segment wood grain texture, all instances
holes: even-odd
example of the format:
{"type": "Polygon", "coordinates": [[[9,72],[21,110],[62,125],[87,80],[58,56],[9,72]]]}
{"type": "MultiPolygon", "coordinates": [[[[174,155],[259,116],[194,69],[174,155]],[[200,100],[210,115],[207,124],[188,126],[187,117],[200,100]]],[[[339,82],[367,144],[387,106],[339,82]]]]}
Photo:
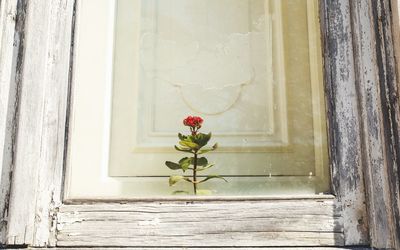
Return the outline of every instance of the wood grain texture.
{"type": "MultiPolygon", "coordinates": [[[[398,78],[399,78],[400,68],[400,5],[399,0],[390,0],[391,10],[391,23],[393,40],[394,54],[396,65],[396,72],[397,80],[398,78]]],[[[398,88],[400,88],[400,81],[398,80],[397,81],[398,85],[398,88]]]]}
{"type": "Polygon", "coordinates": [[[15,60],[16,50],[15,52],[14,41],[16,24],[17,12],[17,1],[4,1],[0,6],[0,61],[0,141],[2,142],[0,145],[0,162],[4,163],[0,165],[0,172],[1,174],[3,165],[9,165],[10,159],[5,159],[7,155],[11,155],[10,150],[11,144],[7,138],[8,135],[12,134],[12,119],[15,108],[15,95],[16,97],[15,86],[11,82],[12,77],[16,75],[13,72],[13,63],[15,60]]]}
{"type": "Polygon", "coordinates": [[[9,244],[42,246],[51,245],[54,231],[53,219],[55,208],[61,204],[61,193],[65,128],[69,78],[71,35],[71,26],[74,1],[67,0],[47,1],[28,1],[25,27],[24,52],[24,58],[19,76],[21,83],[17,137],[15,146],[16,152],[13,161],[12,183],[9,201],[8,224],[5,243],[9,244]]]}
{"type": "Polygon", "coordinates": [[[25,9],[23,5],[15,0],[3,0],[0,6],[0,243],[5,241],[5,237],[8,223],[8,201],[10,193],[12,177],[14,146],[15,139],[19,88],[20,84],[19,77],[20,68],[23,58],[23,34],[25,14],[25,9]]]}
{"type": "Polygon", "coordinates": [[[343,235],[339,211],[336,208],[332,199],[320,200],[273,200],[240,202],[242,201],[164,202],[141,202],[125,204],[115,203],[71,205],[64,205],[59,209],[57,224],[57,246],[108,246],[112,247],[123,246],[151,247],[162,246],[192,247],[235,246],[326,246],[343,245],[343,235]]]}
{"type": "Polygon", "coordinates": [[[385,143],[382,139],[383,127],[380,126],[382,118],[382,111],[380,107],[379,82],[375,49],[375,43],[373,23],[371,20],[371,7],[368,1],[357,1],[352,1],[353,14],[353,36],[355,49],[354,49],[356,69],[356,81],[359,101],[360,105],[363,133],[363,161],[365,178],[367,183],[366,188],[368,195],[368,210],[370,219],[370,229],[371,239],[376,238],[375,232],[381,232],[384,237],[378,237],[374,245],[379,245],[384,248],[391,244],[388,238],[390,230],[386,220],[381,220],[387,217],[390,212],[384,204],[387,204],[387,196],[381,195],[388,192],[385,186],[378,182],[374,185],[367,185],[378,177],[387,178],[385,171],[385,160],[384,151],[385,143]],[[377,213],[381,215],[379,219],[370,213],[377,213]]]}
{"type": "Polygon", "coordinates": [[[360,245],[368,243],[368,230],[365,201],[364,179],[362,169],[361,128],[355,80],[356,78],[352,34],[351,5],[349,0],[326,0],[322,2],[321,15],[324,50],[325,76],[326,91],[329,121],[328,126],[330,146],[331,170],[333,188],[337,198],[338,205],[341,209],[343,221],[346,245],[360,245]]]}
{"type": "MultiPolygon", "coordinates": [[[[254,250],[342,250],[371,250],[371,248],[363,247],[256,247],[246,248],[229,247],[207,248],[199,248],[193,247],[195,248],[177,247],[168,248],[160,247],[155,248],[143,247],[129,247],[128,249],[137,250],[148,250],[152,249],[163,250],[202,250],[207,249],[230,250],[247,249],[254,250]]],[[[110,250],[127,249],[123,247],[96,247],[95,250],[110,250]]],[[[86,250],[93,250],[93,248],[78,247],[74,247],[73,249],[86,250]]],[[[71,248],[55,247],[57,248],[51,248],[54,250],[71,250],[71,248]]],[[[39,250],[47,249],[49,248],[33,248],[39,250]]]]}
{"type": "Polygon", "coordinates": [[[399,194],[397,166],[399,162],[396,150],[398,141],[398,109],[396,76],[393,65],[393,47],[391,47],[391,37],[385,37],[390,28],[384,27],[390,14],[384,9],[389,1],[368,1],[358,0],[352,1],[353,35],[353,43],[355,47],[356,83],[362,122],[363,152],[363,165],[365,177],[370,232],[371,246],[379,248],[396,249],[400,248],[397,234],[399,226],[398,208],[399,194]]]}
{"type": "MultiPolygon", "coordinates": [[[[391,248],[400,249],[400,109],[398,83],[398,79],[396,73],[396,64],[395,60],[392,30],[392,7],[389,0],[382,0],[378,1],[371,1],[371,7],[375,30],[377,63],[377,70],[379,81],[380,106],[382,111],[382,119],[379,125],[383,127],[382,137],[385,142],[384,155],[385,156],[384,169],[386,173],[373,179],[370,185],[375,186],[379,183],[383,188],[387,192],[374,194],[377,195],[384,195],[388,202],[384,205],[389,212],[386,218],[381,223],[388,223],[390,229],[388,239],[391,243],[386,243],[391,248]]],[[[378,238],[383,237],[384,232],[380,233],[379,228],[374,229],[377,237],[372,239],[372,243],[379,242],[378,238]]],[[[378,213],[373,217],[379,218],[385,214],[378,213]]]]}

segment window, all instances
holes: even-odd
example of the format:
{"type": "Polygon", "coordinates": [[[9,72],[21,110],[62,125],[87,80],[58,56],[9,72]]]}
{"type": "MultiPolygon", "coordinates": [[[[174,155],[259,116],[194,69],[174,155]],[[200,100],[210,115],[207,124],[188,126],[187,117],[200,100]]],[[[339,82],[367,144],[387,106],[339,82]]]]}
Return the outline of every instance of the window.
{"type": "MultiPolygon", "coordinates": [[[[94,3],[97,9],[101,4],[89,1],[83,3],[80,11],[77,47],[78,54],[72,132],[70,189],[71,194],[80,196],[89,176],[96,178],[100,183],[109,181],[116,185],[95,185],[84,195],[137,196],[169,196],[175,189],[168,187],[167,177],[175,173],[163,165],[166,160],[177,161],[183,157],[181,152],[174,151],[173,145],[177,143],[177,132],[183,132],[182,119],[188,115],[200,115],[205,119],[204,132],[213,131],[213,141],[220,143],[219,149],[208,157],[217,166],[208,172],[224,176],[229,182],[211,181],[202,185],[217,195],[310,194],[329,191],[325,108],[323,94],[321,55],[317,1],[238,0],[234,1],[138,1],[118,0],[115,5],[108,3],[95,13],[91,11],[94,3]]],[[[188,186],[183,183],[176,188],[183,190],[188,186]]]]}
{"type": "MultiPolygon", "coordinates": [[[[0,8],[0,18],[5,28],[1,31],[3,56],[0,61],[0,67],[5,70],[6,101],[2,113],[4,146],[1,183],[3,201],[0,205],[3,212],[1,232],[1,244],[22,245],[37,247],[49,246],[68,247],[160,247],[164,246],[191,247],[310,246],[367,245],[380,248],[395,248],[398,244],[397,212],[392,209],[399,206],[396,192],[398,185],[396,149],[398,151],[398,104],[396,98],[395,60],[393,53],[390,1],[320,1],[321,20],[324,45],[326,94],[327,96],[332,174],[333,195],[254,197],[238,197],[182,198],[167,196],[168,200],[156,197],[158,190],[143,195],[150,198],[128,199],[138,197],[131,189],[141,189],[140,180],[150,180],[154,177],[111,176],[109,162],[113,108],[115,59],[114,40],[115,5],[111,0],[99,0],[91,4],[87,1],[75,1],[57,0],[51,2],[22,2],[6,1],[0,8]],[[62,196],[64,159],[68,159],[67,174],[67,196],[62,196]],[[70,97],[73,101],[73,114],[68,109],[70,97]],[[85,153],[87,158],[79,158],[79,148],[85,153]],[[5,41],[13,37],[15,42],[11,45],[5,41]],[[77,14],[76,25],[73,24],[73,13],[77,14]],[[71,97],[68,86],[74,88],[71,97]],[[192,224],[201,225],[198,231],[192,224]],[[70,123],[71,133],[66,133],[70,123]],[[74,53],[70,58],[71,45],[74,53]],[[70,142],[66,148],[65,138],[70,142]],[[91,198],[81,200],[73,198],[91,198]]],[[[281,177],[299,178],[293,175],[281,177]]]]}

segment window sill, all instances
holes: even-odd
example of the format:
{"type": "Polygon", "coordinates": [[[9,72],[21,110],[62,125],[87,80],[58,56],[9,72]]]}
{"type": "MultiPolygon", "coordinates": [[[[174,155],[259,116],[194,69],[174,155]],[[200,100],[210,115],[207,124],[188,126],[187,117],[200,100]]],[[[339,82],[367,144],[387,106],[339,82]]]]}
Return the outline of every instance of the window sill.
{"type": "Polygon", "coordinates": [[[221,197],[189,197],[185,199],[133,200],[107,201],[99,200],[70,200],[59,208],[57,219],[57,246],[76,247],[89,246],[94,247],[98,246],[117,247],[121,246],[140,247],[174,246],[179,247],[250,247],[273,246],[340,246],[344,245],[343,227],[340,212],[332,195],[312,195],[314,196],[248,197],[229,197],[221,199],[221,197]]]}

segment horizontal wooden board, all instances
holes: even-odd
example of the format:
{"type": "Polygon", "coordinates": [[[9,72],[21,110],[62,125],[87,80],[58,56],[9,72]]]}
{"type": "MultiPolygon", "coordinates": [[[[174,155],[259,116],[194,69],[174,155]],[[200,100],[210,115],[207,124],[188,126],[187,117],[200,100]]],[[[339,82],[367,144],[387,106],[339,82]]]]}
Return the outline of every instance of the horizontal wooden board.
{"type": "MultiPolygon", "coordinates": [[[[260,247],[252,247],[251,250],[342,250],[369,250],[372,248],[360,247],[310,247],[276,247],[278,248],[272,247],[266,247],[268,248],[260,247]]],[[[156,248],[157,250],[183,250],[187,249],[194,250],[200,250],[215,249],[213,248],[176,248],[172,247],[174,248],[156,248]]],[[[126,249],[128,248],[120,247],[122,248],[116,247],[111,247],[113,248],[106,247],[108,248],[95,248],[98,250],[109,250],[126,249]]],[[[138,250],[144,250],[155,249],[155,248],[139,247],[133,247],[135,248],[130,247],[129,249],[138,250]]],[[[226,247],[228,248],[222,247],[224,248],[218,248],[218,250],[235,250],[239,249],[235,247],[234,248],[226,247]]],[[[58,248],[52,248],[52,250],[69,250],[72,248],[64,248],[60,247],[60,248],[56,247],[58,248]]],[[[78,247],[80,248],[74,248],[72,249],[87,250],[92,250],[93,248],[84,248],[78,247]]],[[[47,249],[49,248],[33,248],[36,250],[42,250],[47,249]]],[[[247,248],[238,248],[241,249],[249,249],[247,248]]]]}
{"type": "Polygon", "coordinates": [[[181,247],[246,246],[340,246],[344,244],[344,239],[340,216],[332,199],[309,200],[278,200],[240,201],[198,201],[186,202],[182,201],[134,202],[125,204],[113,203],[101,203],[78,205],[65,205],[60,208],[57,219],[57,246],[105,246],[114,247],[125,246],[148,247],[164,246],[181,247]]]}

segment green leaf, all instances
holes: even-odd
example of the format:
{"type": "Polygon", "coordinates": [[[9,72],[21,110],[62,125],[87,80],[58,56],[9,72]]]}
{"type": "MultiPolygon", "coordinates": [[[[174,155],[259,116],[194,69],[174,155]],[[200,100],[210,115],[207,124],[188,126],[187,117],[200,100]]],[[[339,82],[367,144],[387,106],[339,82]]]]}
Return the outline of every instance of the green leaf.
{"type": "Polygon", "coordinates": [[[226,179],[218,175],[210,175],[208,176],[204,179],[199,182],[200,183],[202,183],[208,180],[218,178],[216,179],[221,179],[225,181],[226,182],[228,182],[226,179]]]}
{"type": "Polygon", "coordinates": [[[181,140],[186,140],[187,138],[187,136],[183,135],[180,133],[178,133],[178,138],[181,140]]]}
{"type": "Polygon", "coordinates": [[[216,150],[218,146],[217,142],[216,144],[213,145],[212,148],[203,149],[198,151],[198,154],[202,154],[212,151],[216,150]]]}
{"type": "Polygon", "coordinates": [[[167,161],[166,160],[165,164],[167,167],[173,170],[183,169],[181,168],[183,167],[179,164],[173,162],[167,161]]]}
{"type": "Polygon", "coordinates": [[[190,141],[184,140],[185,141],[180,141],[179,144],[183,146],[187,147],[193,150],[195,150],[199,149],[199,145],[195,143],[190,141]]]}
{"type": "Polygon", "coordinates": [[[206,166],[208,164],[208,160],[204,157],[200,157],[202,158],[198,158],[197,161],[197,165],[200,166],[206,166]]]}
{"type": "Polygon", "coordinates": [[[210,195],[214,192],[211,190],[203,189],[199,189],[198,191],[197,189],[197,194],[200,195],[210,195]]]}
{"type": "Polygon", "coordinates": [[[185,152],[192,153],[192,149],[188,148],[185,148],[179,147],[175,145],[176,146],[174,146],[177,151],[185,152]]]}
{"type": "Polygon", "coordinates": [[[192,157],[188,158],[190,157],[186,157],[182,158],[179,162],[179,164],[184,172],[187,170],[192,163],[193,158],[192,157]]]}
{"type": "Polygon", "coordinates": [[[183,176],[170,176],[169,179],[169,185],[172,186],[178,182],[182,180],[184,180],[185,177],[183,176]]]}
{"type": "Polygon", "coordinates": [[[201,133],[198,134],[193,137],[192,135],[191,140],[200,146],[198,147],[200,148],[206,145],[210,139],[211,137],[211,133],[207,134],[201,133]]]}
{"type": "Polygon", "coordinates": [[[202,168],[198,168],[197,171],[203,171],[210,168],[214,166],[214,164],[210,164],[202,168]]]}
{"type": "Polygon", "coordinates": [[[169,185],[172,186],[178,182],[182,180],[192,183],[194,182],[189,178],[184,176],[170,176],[169,179],[169,185]]]}
{"type": "Polygon", "coordinates": [[[203,146],[207,144],[211,138],[212,137],[212,133],[211,132],[207,134],[204,134],[204,139],[203,137],[201,144],[202,142],[203,146]]]}

